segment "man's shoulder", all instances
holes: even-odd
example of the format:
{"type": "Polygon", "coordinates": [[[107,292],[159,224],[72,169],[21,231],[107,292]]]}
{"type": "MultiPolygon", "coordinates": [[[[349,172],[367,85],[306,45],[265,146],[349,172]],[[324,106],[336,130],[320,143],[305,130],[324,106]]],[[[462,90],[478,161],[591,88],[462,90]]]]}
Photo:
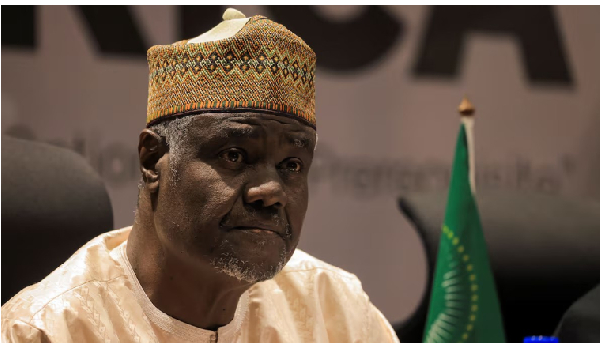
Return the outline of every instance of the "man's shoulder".
{"type": "MultiPolygon", "coordinates": [[[[279,320],[288,321],[287,326],[292,326],[294,331],[308,341],[314,338],[314,334],[324,334],[329,342],[397,342],[397,338],[389,323],[381,313],[372,303],[362,287],[361,281],[353,274],[297,249],[282,271],[271,280],[259,283],[252,288],[251,296],[256,304],[250,308],[261,311],[261,306],[287,308],[278,311],[274,316],[279,320]]],[[[263,324],[277,326],[278,322],[268,322],[263,324]]]]}
{"type": "Polygon", "coordinates": [[[124,231],[121,229],[102,234],[85,244],[60,266],[42,280],[23,289],[3,305],[1,309],[2,322],[18,320],[29,324],[38,313],[57,302],[64,302],[69,296],[76,295],[78,290],[86,290],[87,287],[99,282],[107,282],[123,274],[119,271],[114,271],[114,266],[110,266],[114,261],[110,255],[111,247],[118,245],[123,236],[124,231]]]}
{"type": "Polygon", "coordinates": [[[334,292],[347,297],[353,297],[362,301],[369,300],[363,290],[361,282],[356,275],[317,258],[297,248],[295,253],[283,269],[273,280],[284,286],[288,285],[305,286],[310,283],[315,284],[306,288],[317,288],[322,292],[334,292]]]}
{"type": "Polygon", "coordinates": [[[311,255],[299,249],[296,249],[294,254],[286,265],[282,271],[283,273],[304,272],[322,272],[330,275],[334,277],[340,277],[355,283],[357,285],[361,286],[360,280],[353,274],[340,268],[330,264],[311,255]]]}

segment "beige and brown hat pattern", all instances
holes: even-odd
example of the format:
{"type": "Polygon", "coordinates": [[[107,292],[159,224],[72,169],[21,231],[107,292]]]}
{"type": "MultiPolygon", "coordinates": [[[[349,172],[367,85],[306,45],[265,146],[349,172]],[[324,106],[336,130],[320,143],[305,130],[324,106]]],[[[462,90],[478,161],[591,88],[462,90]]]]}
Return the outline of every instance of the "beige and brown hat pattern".
{"type": "Polygon", "coordinates": [[[229,8],[223,16],[224,21],[208,32],[194,39],[177,42],[171,45],[160,45],[151,47],[147,54],[150,73],[147,112],[147,124],[151,125],[162,120],[188,114],[244,110],[260,110],[300,119],[316,129],[315,106],[315,80],[316,56],[313,50],[299,37],[281,25],[261,16],[246,18],[238,11],[229,8]]]}

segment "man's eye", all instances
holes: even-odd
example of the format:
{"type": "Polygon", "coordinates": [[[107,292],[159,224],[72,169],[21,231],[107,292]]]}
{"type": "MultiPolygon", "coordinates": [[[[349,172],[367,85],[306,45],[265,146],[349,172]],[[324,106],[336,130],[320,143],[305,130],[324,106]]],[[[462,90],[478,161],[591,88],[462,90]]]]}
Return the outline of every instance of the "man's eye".
{"type": "Polygon", "coordinates": [[[240,163],[244,162],[244,152],[241,150],[236,148],[232,148],[224,151],[219,154],[219,157],[229,162],[234,163],[240,163]]]}
{"type": "Polygon", "coordinates": [[[281,168],[286,170],[289,171],[297,173],[302,171],[302,162],[300,159],[296,158],[289,158],[285,160],[281,163],[281,168]]]}

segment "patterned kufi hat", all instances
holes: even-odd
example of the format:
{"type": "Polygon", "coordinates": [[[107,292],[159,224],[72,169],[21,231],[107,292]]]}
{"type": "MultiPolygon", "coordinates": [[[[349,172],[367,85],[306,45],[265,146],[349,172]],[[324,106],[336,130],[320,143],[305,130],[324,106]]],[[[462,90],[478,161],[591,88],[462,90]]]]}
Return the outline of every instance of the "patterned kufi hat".
{"type": "Polygon", "coordinates": [[[262,16],[247,18],[238,10],[228,9],[223,16],[223,22],[207,32],[193,39],[180,41],[170,45],[151,46],[147,55],[150,73],[147,112],[147,124],[152,125],[162,120],[184,115],[205,112],[251,111],[256,110],[299,119],[316,129],[315,108],[315,80],[316,54],[302,39],[283,26],[262,16]]]}

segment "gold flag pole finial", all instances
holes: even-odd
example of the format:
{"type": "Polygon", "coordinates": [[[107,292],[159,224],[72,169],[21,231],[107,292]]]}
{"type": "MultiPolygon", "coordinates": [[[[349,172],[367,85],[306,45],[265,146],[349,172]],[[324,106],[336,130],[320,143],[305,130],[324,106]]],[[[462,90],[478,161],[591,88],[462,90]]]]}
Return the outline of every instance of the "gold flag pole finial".
{"type": "Polygon", "coordinates": [[[474,107],[473,106],[467,98],[466,95],[461,102],[458,108],[458,110],[461,116],[470,116],[474,115],[475,111],[474,107]]]}
{"type": "Polygon", "coordinates": [[[469,179],[472,193],[475,194],[475,169],[474,142],[473,133],[474,121],[474,117],[475,109],[466,96],[464,96],[458,108],[458,110],[461,116],[461,122],[464,126],[467,145],[468,150],[469,172],[469,179]]]}

